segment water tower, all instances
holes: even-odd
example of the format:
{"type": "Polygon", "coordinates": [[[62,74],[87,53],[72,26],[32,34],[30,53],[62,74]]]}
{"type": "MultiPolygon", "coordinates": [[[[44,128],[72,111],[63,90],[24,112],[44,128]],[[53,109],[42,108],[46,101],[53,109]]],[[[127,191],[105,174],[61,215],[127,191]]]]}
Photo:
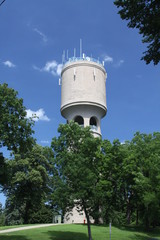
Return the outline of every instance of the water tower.
{"type": "MultiPolygon", "coordinates": [[[[106,99],[106,79],[107,75],[104,66],[104,64],[94,58],[85,56],[80,53],[80,57],[73,57],[64,62],[61,74],[61,114],[68,122],[72,120],[76,122],[80,125],[85,127],[90,126],[92,132],[95,137],[101,137],[101,119],[105,116],[107,112],[106,99]]],[[[78,212],[75,206],[71,212],[67,212],[64,217],[64,223],[82,223],[86,220],[84,212],[78,212]]],[[[94,219],[89,220],[93,223],[94,219]]]]}
{"type": "Polygon", "coordinates": [[[107,75],[105,69],[103,65],[100,61],[90,57],[86,57],[84,53],[82,57],[77,57],[69,58],[65,63],[62,70],[61,75],[61,113],[64,118],[68,121],[73,120],[79,124],[85,127],[90,126],[94,136],[101,136],[101,119],[105,116],[107,111],[106,100],[106,79],[107,75]]]}

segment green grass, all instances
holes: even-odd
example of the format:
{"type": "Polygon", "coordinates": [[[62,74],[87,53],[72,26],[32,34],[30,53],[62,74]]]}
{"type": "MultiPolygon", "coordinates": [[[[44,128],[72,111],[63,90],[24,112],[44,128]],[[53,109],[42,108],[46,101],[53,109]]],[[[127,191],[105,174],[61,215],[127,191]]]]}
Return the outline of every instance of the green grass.
{"type": "MultiPolygon", "coordinates": [[[[0,234],[0,240],[88,240],[87,227],[87,225],[58,225],[56,226],[45,227],[41,228],[28,230],[19,231],[11,233],[0,234]]],[[[114,240],[160,240],[160,230],[158,230],[154,232],[146,233],[135,228],[128,228],[130,227],[122,228],[112,227],[112,235],[111,239],[114,240]]],[[[109,227],[99,226],[92,226],[92,234],[93,240],[109,240],[109,227]]]]}

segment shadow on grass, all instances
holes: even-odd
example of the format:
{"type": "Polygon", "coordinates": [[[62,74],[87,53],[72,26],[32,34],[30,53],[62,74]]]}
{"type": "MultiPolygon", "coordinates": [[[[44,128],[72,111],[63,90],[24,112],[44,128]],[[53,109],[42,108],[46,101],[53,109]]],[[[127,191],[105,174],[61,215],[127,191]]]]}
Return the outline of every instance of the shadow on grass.
{"type": "Polygon", "coordinates": [[[47,233],[49,236],[51,240],[88,240],[88,238],[87,234],[83,233],[73,232],[66,231],[68,232],[62,231],[48,231],[47,233]]]}
{"type": "Polygon", "coordinates": [[[8,235],[4,234],[6,235],[0,234],[0,240],[30,240],[24,236],[16,235],[8,235]]]}
{"type": "MultiPolygon", "coordinates": [[[[157,236],[160,237],[160,228],[151,229],[148,231],[146,231],[143,227],[137,226],[124,226],[122,227],[117,227],[118,229],[130,232],[135,232],[144,233],[148,235],[148,238],[145,239],[149,240],[147,239],[151,240],[154,239],[152,240],[156,240],[159,238],[156,238],[157,236]]],[[[142,237],[142,240],[143,240],[143,237],[144,236],[139,236],[142,237]]]]}
{"type": "Polygon", "coordinates": [[[159,240],[159,239],[155,237],[143,236],[138,235],[140,234],[135,234],[135,236],[131,237],[130,238],[130,239],[137,240],[159,240]]]}
{"type": "MultiPolygon", "coordinates": [[[[117,226],[113,225],[113,227],[114,227],[125,232],[132,233],[135,235],[133,236],[129,236],[128,239],[139,240],[160,240],[160,228],[151,229],[148,231],[146,231],[144,227],[140,226],[117,226]],[[144,236],[140,235],[142,234],[146,235],[144,236]]],[[[109,230],[109,226],[107,225],[98,225],[96,226],[107,227],[109,230]]],[[[119,238],[112,237],[112,240],[118,239],[119,238]]]]}

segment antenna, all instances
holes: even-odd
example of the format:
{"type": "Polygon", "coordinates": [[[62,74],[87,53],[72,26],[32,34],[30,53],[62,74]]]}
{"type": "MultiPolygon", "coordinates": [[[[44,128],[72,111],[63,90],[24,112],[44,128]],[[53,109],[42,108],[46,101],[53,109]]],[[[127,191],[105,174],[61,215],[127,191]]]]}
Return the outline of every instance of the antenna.
{"type": "Polygon", "coordinates": [[[82,56],[82,39],[80,39],[80,59],[82,56]]]}
{"type": "Polygon", "coordinates": [[[65,60],[65,55],[63,54],[65,54],[63,49],[62,58],[62,64],[64,64],[65,60]]]}
{"type": "Polygon", "coordinates": [[[76,48],[74,48],[74,59],[76,56],[76,48]]]}
{"type": "Polygon", "coordinates": [[[63,63],[63,52],[62,54],[62,65],[63,63]]]}
{"type": "Polygon", "coordinates": [[[63,52],[64,60],[65,63],[65,49],[63,52]]]}
{"type": "Polygon", "coordinates": [[[68,56],[69,50],[67,48],[67,59],[68,61],[68,56]]]}

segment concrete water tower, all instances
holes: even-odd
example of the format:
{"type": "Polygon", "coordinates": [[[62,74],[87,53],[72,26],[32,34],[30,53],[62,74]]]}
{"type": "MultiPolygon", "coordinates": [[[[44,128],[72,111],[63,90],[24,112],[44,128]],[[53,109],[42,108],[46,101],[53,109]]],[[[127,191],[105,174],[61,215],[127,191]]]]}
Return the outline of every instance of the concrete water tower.
{"type": "Polygon", "coordinates": [[[88,57],[83,54],[83,56],[70,58],[64,64],[61,74],[61,113],[64,118],[68,121],[73,120],[79,124],[85,127],[90,126],[94,136],[101,136],[101,119],[105,116],[107,111],[106,98],[106,79],[107,75],[103,64],[98,60],[88,57]]]}
{"type": "MultiPolygon", "coordinates": [[[[101,119],[105,116],[107,111],[106,100],[106,79],[107,75],[103,63],[96,59],[85,56],[85,54],[82,55],[80,50],[80,57],[74,57],[70,58],[66,61],[63,60],[64,63],[61,74],[61,114],[68,122],[72,120],[85,127],[90,126],[92,132],[95,137],[101,137],[101,119]]],[[[84,212],[85,211],[79,212],[75,206],[71,212],[67,212],[64,217],[64,223],[82,223],[86,220],[84,212]]],[[[93,224],[94,219],[89,219],[93,224]]]]}

